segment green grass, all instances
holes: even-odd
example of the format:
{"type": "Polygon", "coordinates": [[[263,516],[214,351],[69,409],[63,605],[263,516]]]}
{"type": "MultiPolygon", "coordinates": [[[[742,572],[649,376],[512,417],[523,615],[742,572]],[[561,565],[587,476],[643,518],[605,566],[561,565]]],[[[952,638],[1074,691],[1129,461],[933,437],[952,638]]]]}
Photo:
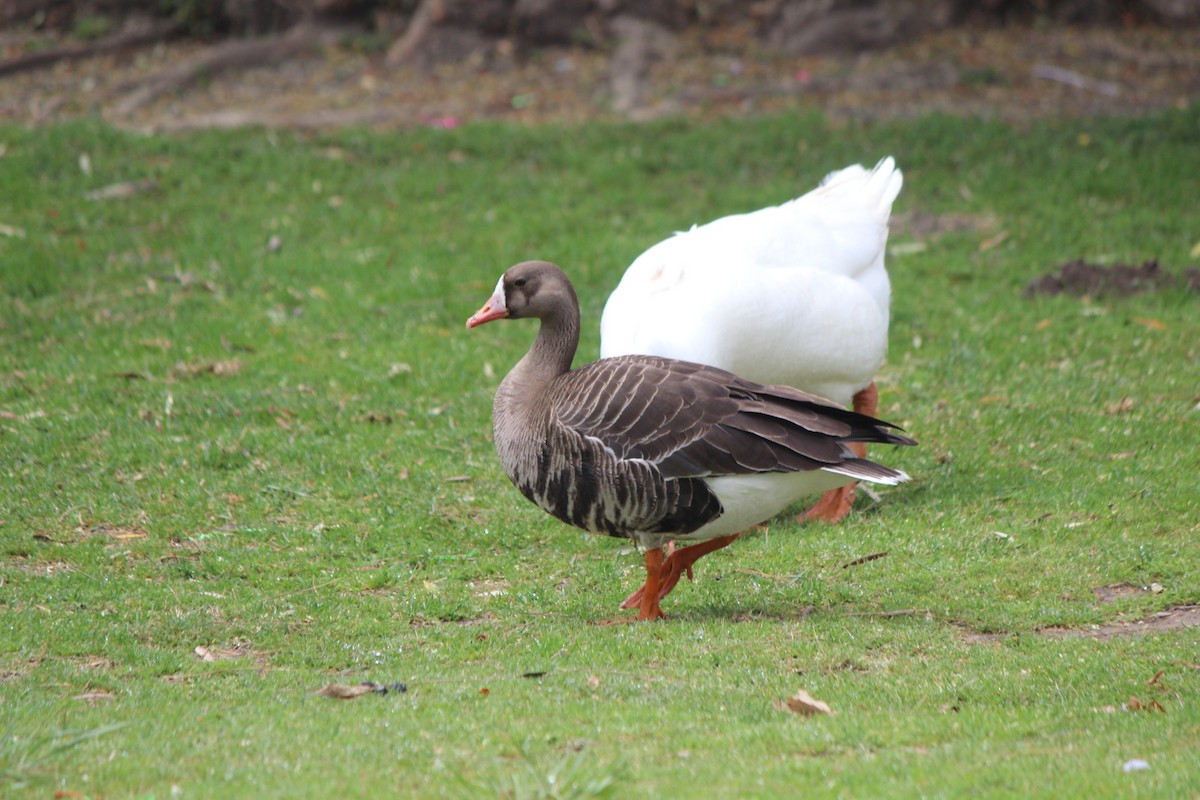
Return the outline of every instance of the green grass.
{"type": "Polygon", "coordinates": [[[87,797],[727,797],[1194,796],[1200,781],[1200,630],[1135,636],[1051,638],[1040,630],[1136,619],[1200,599],[1200,300],[1181,291],[1094,299],[1022,297],[1025,282],[1069,259],[1195,264],[1199,108],[1142,119],[1037,123],[1019,132],[997,123],[933,118],[868,126],[804,117],[532,129],[492,125],[386,134],[350,131],[313,138],[264,130],[145,139],[87,122],[0,135],[0,528],[0,795],[87,797]],[[916,477],[836,526],[798,526],[789,516],[700,563],[696,579],[669,597],[665,624],[598,627],[639,580],[640,559],[617,543],[569,530],[526,503],[505,481],[490,445],[490,393],[533,338],[531,326],[462,327],[508,264],[536,256],[561,262],[577,282],[586,314],[582,359],[595,354],[601,304],[632,257],[676,228],[794,196],[835,167],[895,154],[907,178],[896,212],[969,215],[983,226],[931,237],[893,257],[894,319],[880,413],[920,439],[921,447],[878,454],[916,477]],[[409,691],[339,702],[315,694],[327,682],[406,682],[409,691]],[[776,707],[801,687],[834,707],[835,716],[803,719],[776,707]],[[150,179],[156,188],[122,199],[88,200],[86,194],[118,182],[150,179]],[[1091,590],[1111,584],[1162,588],[1100,604],[1091,590]],[[1133,696],[1166,712],[1124,710],[1133,696]],[[1152,768],[1126,774],[1121,765],[1137,757],[1152,768]]]}

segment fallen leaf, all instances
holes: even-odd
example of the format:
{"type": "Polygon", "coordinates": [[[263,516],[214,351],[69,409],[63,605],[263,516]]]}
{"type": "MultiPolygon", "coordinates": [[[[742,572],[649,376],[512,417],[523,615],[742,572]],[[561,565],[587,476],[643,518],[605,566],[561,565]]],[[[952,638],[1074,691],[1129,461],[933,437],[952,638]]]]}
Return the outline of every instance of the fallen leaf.
{"type": "Polygon", "coordinates": [[[365,694],[402,694],[408,691],[408,684],[378,684],[372,680],[366,680],[352,686],[344,684],[329,684],[316,693],[322,694],[326,697],[333,697],[344,700],[352,700],[357,697],[361,697],[365,694]]]}
{"type": "Polygon", "coordinates": [[[1190,257],[1195,258],[1200,257],[1200,241],[1197,241],[1190,251],[1190,257]]]}
{"type": "Polygon", "coordinates": [[[982,252],[993,249],[1005,241],[1009,235],[1006,230],[1002,230],[993,236],[980,242],[978,250],[982,252]]]}
{"type": "Polygon", "coordinates": [[[1154,318],[1144,318],[1140,317],[1135,319],[1135,322],[1151,330],[1160,331],[1164,331],[1167,329],[1167,325],[1161,320],[1154,318]]]}
{"type": "Polygon", "coordinates": [[[889,247],[888,251],[890,255],[897,256],[922,253],[928,249],[927,243],[923,241],[913,241],[911,242],[904,242],[895,244],[889,247]]]}
{"type": "Polygon", "coordinates": [[[87,692],[73,697],[72,699],[89,702],[105,701],[113,699],[115,695],[110,692],[102,690],[87,692]]]}
{"type": "Polygon", "coordinates": [[[1160,688],[1164,688],[1162,680],[1166,671],[1160,670],[1147,682],[1147,686],[1152,686],[1160,688]]]}
{"type": "Polygon", "coordinates": [[[85,193],[84,197],[90,201],[128,198],[140,192],[157,188],[157,182],[151,179],[131,181],[112,184],[93,191],[85,193]]]}
{"type": "Polygon", "coordinates": [[[595,690],[599,689],[600,685],[600,680],[597,675],[593,674],[587,678],[587,684],[591,689],[595,690]]]}
{"type": "Polygon", "coordinates": [[[1161,713],[1165,713],[1165,708],[1155,700],[1144,702],[1140,700],[1135,696],[1130,696],[1129,701],[1125,704],[1128,711],[1156,711],[1161,713]]]}
{"type": "Polygon", "coordinates": [[[813,698],[806,690],[800,689],[785,701],[787,710],[802,716],[811,716],[821,714],[829,715],[833,713],[827,703],[813,698]]]}
{"type": "Polygon", "coordinates": [[[202,662],[212,662],[245,657],[248,653],[242,649],[212,649],[202,646],[197,646],[193,652],[202,662]]]}
{"type": "Polygon", "coordinates": [[[1106,404],[1106,411],[1111,415],[1115,415],[1127,413],[1134,408],[1134,400],[1128,396],[1124,396],[1121,400],[1115,403],[1106,404]]]}
{"type": "Polygon", "coordinates": [[[183,289],[190,289],[192,286],[197,285],[211,292],[216,290],[215,285],[209,281],[201,281],[192,271],[181,271],[177,268],[175,272],[171,273],[162,273],[151,276],[153,280],[161,281],[167,283],[179,283],[183,289]]]}
{"type": "Polygon", "coordinates": [[[407,685],[403,683],[381,684],[371,681],[365,681],[354,685],[347,685],[334,683],[329,684],[318,691],[318,695],[333,697],[337,699],[353,699],[368,694],[375,694],[386,695],[390,693],[402,694],[408,691],[407,685]]]}
{"type": "Polygon", "coordinates": [[[349,685],[334,683],[330,683],[317,692],[318,695],[345,700],[357,698],[375,691],[374,684],[368,683],[362,683],[353,685],[349,685]]]}
{"type": "Polygon", "coordinates": [[[82,663],[82,666],[88,669],[111,669],[115,667],[115,662],[106,657],[96,656],[88,659],[82,663]]]}
{"type": "Polygon", "coordinates": [[[170,373],[175,377],[185,378],[205,374],[211,374],[219,376],[227,376],[234,375],[240,372],[244,363],[238,358],[225,360],[208,362],[182,363],[177,364],[170,373]]]}

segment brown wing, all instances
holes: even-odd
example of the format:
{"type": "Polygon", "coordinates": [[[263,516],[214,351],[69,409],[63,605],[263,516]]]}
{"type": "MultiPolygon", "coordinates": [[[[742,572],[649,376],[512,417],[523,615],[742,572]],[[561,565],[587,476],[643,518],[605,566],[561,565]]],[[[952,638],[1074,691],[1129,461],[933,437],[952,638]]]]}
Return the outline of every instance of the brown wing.
{"type": "Polygon", "coordinates": [[[665,478],[674,478],[813,470],[855,459],[844,442],[863,441],[909,444],[913,441],[890,432],[887,424],[841,408],[815,396],[788,387],[760,385],[714,367],[650,356],[623,356],[594,362],[559,378],[551,392],[555,416],[561,425],[599,442],[619,460],[636,459],[654,464],[665,478]]]}

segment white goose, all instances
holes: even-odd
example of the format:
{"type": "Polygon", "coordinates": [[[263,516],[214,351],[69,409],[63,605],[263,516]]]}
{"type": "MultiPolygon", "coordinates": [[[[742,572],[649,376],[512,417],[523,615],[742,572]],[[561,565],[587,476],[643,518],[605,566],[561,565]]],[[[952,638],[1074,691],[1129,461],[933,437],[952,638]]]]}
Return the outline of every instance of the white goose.
{"type": "MultiPolygon", "coordinates": [[[[651,247],[633,262],[605,306],[601,324],[601,355],[650,354],[714,365],[761,383],[793,386],[872,416],[878,408],[874,376],[886,353],[891,288],[884,261],[891,207],[901,188],[903,176],[890,156],[868,171],[857,164],[829,174],[817,188],[789,202],[748,213],[724,217],[676,235],[651,247]]],[[[829,491],[805,516],[836,522],[849,511],[854,495],[854,484],[829,491]]]]}

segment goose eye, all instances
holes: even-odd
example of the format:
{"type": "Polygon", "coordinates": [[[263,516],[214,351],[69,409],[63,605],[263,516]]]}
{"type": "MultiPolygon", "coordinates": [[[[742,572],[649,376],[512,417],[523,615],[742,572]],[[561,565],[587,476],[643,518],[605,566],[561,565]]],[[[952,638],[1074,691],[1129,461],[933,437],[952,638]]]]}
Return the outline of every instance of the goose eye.
{"type": "Polygon", "coordinates": [[[519,278],[514,281],[514,285],[519,288],[525,286],[528,280],[524,278],[519,278]]]}

